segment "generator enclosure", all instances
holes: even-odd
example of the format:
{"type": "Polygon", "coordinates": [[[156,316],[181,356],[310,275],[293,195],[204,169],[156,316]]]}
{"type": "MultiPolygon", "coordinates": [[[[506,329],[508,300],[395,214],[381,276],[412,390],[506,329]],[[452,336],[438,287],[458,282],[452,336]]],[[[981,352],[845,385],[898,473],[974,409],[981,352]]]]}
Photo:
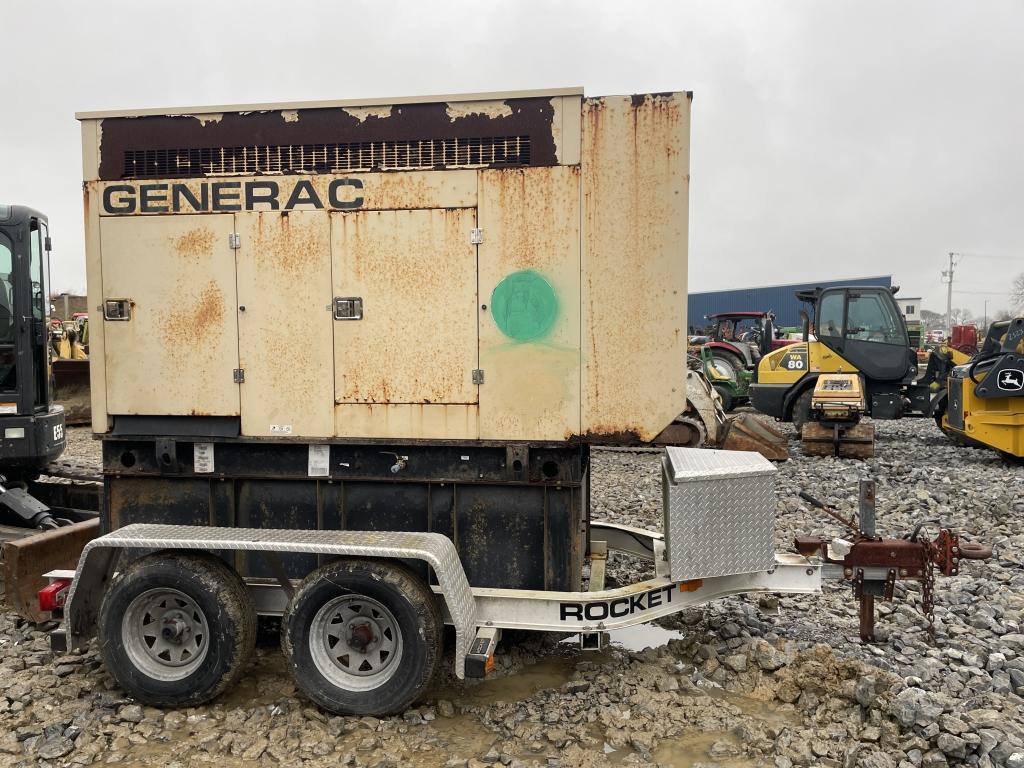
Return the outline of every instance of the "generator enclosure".
{"type": "Polygon", "coordinates": [[[583,436],[590,442],[652,439],[685,408],[684,384],[690,97],[681,93],[584,99],[580,90],[351,102],[82,114],[89,304],[100,317],[90,326],[93,430],[105,434],[124,416],[213,416],[238,421],[238,435],[255,437],[564,441],[583,436]]]}
{"type": "Polygon", "coordinates": [[[474,585],[574,588],[584,557],[589,444],[652,441],[684,408],[690,93],[585,98],[581,88],[542,91],[290,104],[195,107],[81,114],[83,161],[93,427],[104,439],[108,528],[131,522],[197,522],[223,525],[451,531],[474,585]],[[533,547],[535,558],[498,557],[533,547]]]}
{"type": "Polygon", "coordinates": [[[671,579],[678,581],[771,570],[775,563],[774,540],[775,503],[774,476],[777,471],[774,465],[758,453],[750,452],[668,447],[662,460],[664,527],[671,579]]]}

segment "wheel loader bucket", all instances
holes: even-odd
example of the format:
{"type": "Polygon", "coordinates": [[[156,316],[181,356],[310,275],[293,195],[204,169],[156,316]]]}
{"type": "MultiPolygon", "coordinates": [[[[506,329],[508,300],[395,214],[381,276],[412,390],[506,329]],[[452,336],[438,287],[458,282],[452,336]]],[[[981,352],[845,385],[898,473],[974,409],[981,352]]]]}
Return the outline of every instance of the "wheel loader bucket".
{"type": "Polygon", "coordinates": [[[52,363],[52,369],[54,385],[53,400],[65,408],[65,424],[76,425],[89,424],[91,419],[90,372],[88,359],[55,359],[52,363]]]}
{"type": "Polygon", "coordinates": [[[751,451],[757,452],[769,460],[784,461],[789,458],[788,437],[773,425],[750,413],[741,413],[731,418],[727,424],[725,438],[720,447],[728,450],[751,451]]]}
{"type": "Polygon", "coordinates": [[[28,535],[5,541],[3,545],[2,582],[4,602],[17,613],[30,621],[36,622],[45,621],[49,617],[40,611],[37,597],[38,591],[47,585],[47,580],[42,574],[55,570],[74,570],[77,566],[82,551],[87,543],[99,535],[99,519],[96,518],[43,532],[24,531],[28,535]]]}

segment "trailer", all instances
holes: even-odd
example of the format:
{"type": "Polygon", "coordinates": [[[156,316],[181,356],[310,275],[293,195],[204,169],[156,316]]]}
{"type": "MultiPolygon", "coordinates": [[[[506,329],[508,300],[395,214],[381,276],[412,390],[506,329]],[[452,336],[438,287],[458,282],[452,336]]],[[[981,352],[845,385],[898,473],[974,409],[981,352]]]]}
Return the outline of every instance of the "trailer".
{"type": "Polygon", "coordinates": [[[399,711],[420,696],[442,662],[445,624],[454,626],[453,664],[457,677],[486,675],[503,629],[573,632],[594,647],[608,630],[651,620],[724,595],[755,591],[813,593],[825,571],[856,582],[858,595],[884,594],[894,578],[926,579],[935,563],[951,568],[921,542],[892,555],[892,543],[864,532],[844,556],[804,540],[802,554],[773,552],[774,467],[758,454],[670,447],[663,449],[664,527],[652,533],[590,519],[590,447],[669,443],[685,406],[687,241],[690,93],[589,97],[570,89],[391,100],[165,109],[82,115],[89,302],[100,318],[90,330],[93,430],[103,441],[102,535],[86,544],[75,572],[53,571],[39,600],[63,622],[53,644],[74,649],[95,638],[110,673],[135,699],[158,706],[190,706],[213,698],[238,678],[253,648],[257,616],[281,616],[283,651],[302,694],[333,712],[372,714],[399,711]],[[651,561],[649,580],[606,589],[603,564],[617,550],[651,561]],[[174,345],[154,343],[158,330],[173,332],[174,345]]]}

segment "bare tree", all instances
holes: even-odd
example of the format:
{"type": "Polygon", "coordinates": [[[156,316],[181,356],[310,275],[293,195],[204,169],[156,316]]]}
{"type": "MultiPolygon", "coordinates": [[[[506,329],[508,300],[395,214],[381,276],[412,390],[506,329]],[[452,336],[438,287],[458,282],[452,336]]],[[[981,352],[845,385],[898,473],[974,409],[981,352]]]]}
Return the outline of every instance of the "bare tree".
{"type": "Polygon", "coordinates": [[[1021,273],[1015,278],[1012,286],[1011,301],[1014,307],[1019,310],[1024,310],[1024,273],[1021,273]]]}
{"type": "Polygon", "coordinates": [[[971,323],[973,319],[973,316],[970,310],[965,308],[953,308],[951,312],[951,325],[962,325],[971,323]]]}

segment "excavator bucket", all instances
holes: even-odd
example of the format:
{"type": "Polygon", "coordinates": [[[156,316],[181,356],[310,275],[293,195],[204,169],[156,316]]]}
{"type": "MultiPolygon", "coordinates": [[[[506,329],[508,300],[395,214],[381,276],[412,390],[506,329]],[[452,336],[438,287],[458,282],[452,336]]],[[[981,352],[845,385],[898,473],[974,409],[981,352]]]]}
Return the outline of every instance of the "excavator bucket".
{"type": "Polygon", "coordinates": [[[773,425],[750,413],[741,413],[731,418],[727,425],[724,439],[719,447],[729,450],[752,451],[757,452],[769,460],[784,461],[789,458],[788,437],[773,425]]]}
{"type": "Polygon", "coordinates": [[[814,456],[834,456],[845,458],[865,459],[874,456],[874,425],[859,423],[850,426],[834,425],[827,425],[811,421],[804,424],[801,433],[802,448],[805,455],[814,456]]]}
{"type": "Polygon", "coordinates": [[[65,411],[65,423],[72,425],[88,424],[91,420],[90,375],[88,359],[53,359],[52,364],[54,385],[53,400],[63,406],[65,411]]]}

